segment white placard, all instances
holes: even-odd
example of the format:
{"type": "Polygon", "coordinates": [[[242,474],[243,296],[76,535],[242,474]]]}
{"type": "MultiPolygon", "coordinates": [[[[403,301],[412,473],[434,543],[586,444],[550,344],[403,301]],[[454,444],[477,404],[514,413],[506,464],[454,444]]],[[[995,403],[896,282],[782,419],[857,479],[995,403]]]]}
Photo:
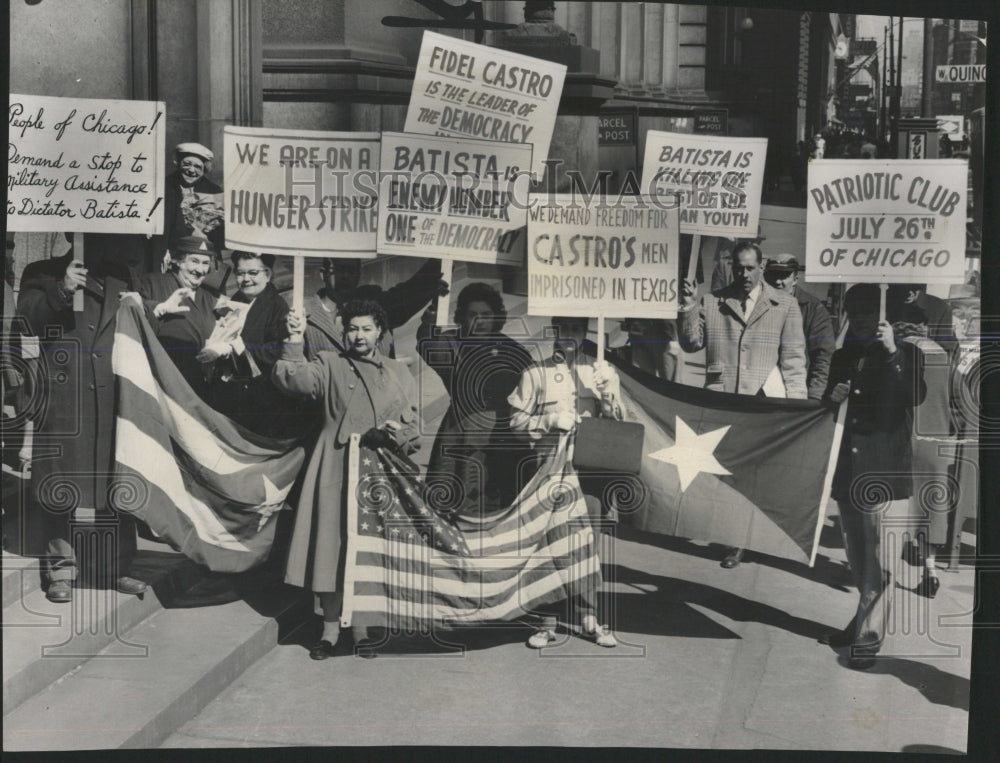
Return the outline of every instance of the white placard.
{"type": "Polygon", "coordinates": [[[543,175],[567,68],[563,65],[426,31],[423,38],[404,128],[405,132],[534,145],[534,166],[521,168],[543,175]]]}
{"type": "Polygon", "coordinates": [[[806,280],[824,282],[841,280],[867,282],[963,282],[965,270],[966,218],[968,163],[959,159],[925,160],[895,160],[814,160],[809,163],[806,232],[806,280]]]}
{"type": "Polygon", "coordinates": [[[15,94],[9,95],[7,231],[45,231],[162,234],[163,216],[165,106],[163,102],[66,98],[15,94]]]}
{"type": "Polygon", "coordinates": [[[660,196],[680,194],[680,232],[729,237],[755,237],[757,233],[767,145],[767,139],[685,134],[649,130],[647,134],[641,186],[644,193],[660,196]]]}
{"type": "Polygon", "coordinates": [[[378,133],[326,132],[226,126],[224,131],[226,243],[227,248],[294,255],[319,255],[368,258],[375,256],[376,246],[378,175],[380,157],[378,133]]]}
{"type": "Polygon", "coordinates": [[[377,247],[380,253],[521,266],[524,260],[529,178],[521,169],[531,164],[533,148],[529,145],[468,140],[403,133],[382,133],[381,160],[383,170],[380,184],[377,247]]]}
{"type": "Polygon", "coordinates": [[[732,238],[757,235],[757,225],[760,219],[760,195],[764,185],[764,161],[767,155],[767,138],[732,138],[722,135],[696,135],[650,130],[646,135],[646,150],[642,164],[642,192],[660,196],[679,194],[681,233],[699,233],[710,236],[725,236],[732,238]]]}
{"type": "Polygon", "coordinates": [[[678,306],[678,245],[679,225],[678,208],[674,205],[665,208],[657,198],[637,196],[584,200],[572,195],[533,195],[528,224],[528,313],[538,315],[675,318],[678,306]]]}

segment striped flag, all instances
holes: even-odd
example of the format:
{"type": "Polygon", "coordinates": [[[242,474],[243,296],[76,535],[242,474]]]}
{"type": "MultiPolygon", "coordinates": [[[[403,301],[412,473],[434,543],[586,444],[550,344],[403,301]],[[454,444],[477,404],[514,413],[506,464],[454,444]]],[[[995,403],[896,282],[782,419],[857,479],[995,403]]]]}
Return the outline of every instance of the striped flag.
{"type": "Polygon", "coordinates": [[[304,450],[293,442],[263,438],[243,429],[205,404],[188,385],[157,339],[141,308],[125,299],[118,311],[112,358],[113,369],[119,383],[115,449],[116,471],[121,485],[138,486],[128,496],[119,491],[114,500],[118,509],[129,511],[180,552],[215,571],[232,572],[242,571],[267,558],[274,540],[275,522],[268,519],[281,508],[303,461],[304,450]]]}
{"type": "Polygon", "coordinates": [[[424,500],[430,498],[416,465],[383,447],[374,451],[360,446],[356,434],[350,443],[347,548],[342,625],[381,626],[417,630],[437,620],[456,624],[515,619],[543,605],[568,598],[575,593],[598,588],[601,580],[594,533],[587,518],[586,505],[568,455],[571,447],[566,437],[555,454],[527,484],[512,506],[495,519],[473,528],[438,514],[424,500]]]}

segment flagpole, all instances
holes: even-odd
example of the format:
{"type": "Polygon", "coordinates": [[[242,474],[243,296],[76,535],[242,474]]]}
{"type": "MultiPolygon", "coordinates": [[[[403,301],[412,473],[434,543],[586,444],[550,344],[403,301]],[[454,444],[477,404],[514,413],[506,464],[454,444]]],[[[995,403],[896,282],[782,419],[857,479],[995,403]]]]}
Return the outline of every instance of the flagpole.
{"type": "Polygon", "coordinates": [[[301,313],[304,307],[304,256],[293,256],[293,283],[292,306],[293,310],[301,313]]]}
{"type": "Polygon", "coordinates": [[[441,279],[449,284],[449,293],[437,297],[436,313],[437,317],[437,325],[441,327],[451,325],[450,312],[450,303],[453,272],[453,261],[450,259],[443,259],[441,263],[441,279]]]}
{"type": "Polygon", "coordinates": [[[347,528],[346,535],[347,543],[343,587],[343,604],[340,619],[341,628],[351,626],[352,617],[354,606],[354,590],[355,568],[353,553],[356,547],[357,523],[357,493],[359,477],[359,462],[360,434],[354,433],[350,435],[348,461],[347,501],[346,516],[347,528]]]}
{"type": "Polygon", "coordinates": [[[837,414],[837,418],[821,497],[821,505],[817,520],[809,563],[809,568],[813,567],[817,553],[819,540],[829,506],[832,482],[837,464],[844,428],[844,424],[848,406],[848,397],[840,403],[837,414]]]}
{"type": "Polygon", "coordinates": [[[698,261],[700,257],[701,241],[701,234],[693,234],[689,259],[687,279],[693,283],[696,281],[697,273],[698,261]]]}
{"type": "Polygon", "coordinates": [[[603,362],[604,358],[605,340],[605,318],[603,312],[597,316],[597,362],[603,362]]]}
{"type": "MultiPolygon", "coordinates": [[[[84,248],[84,238],[82,232],[74,232],[73,237],[74,260],[76,260],[83,264],[85,263],[84,248]]],[[[78,288],[73,294],[73,311],[79,313],[84,311],[84,294],[82,288],[78,288]]]]}

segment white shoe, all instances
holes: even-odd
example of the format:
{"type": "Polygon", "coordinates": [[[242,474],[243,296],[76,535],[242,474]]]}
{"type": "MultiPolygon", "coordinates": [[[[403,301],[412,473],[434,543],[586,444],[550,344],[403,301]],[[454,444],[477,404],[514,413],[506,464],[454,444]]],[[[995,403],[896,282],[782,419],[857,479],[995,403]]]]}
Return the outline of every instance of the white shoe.
{"type": "Polygon", "coordinates": [[[609,626],[599,624],[595,616],[591,615],[586,615],[583,620],[583,629],[586,634],[594,638],[596,644],[606,648],[613,648],[617,646],[617,641],[609,626]]]}
{"type": "Polygon", "coordinates": [[[540,628],[528,638],[527,645],[531,648],[540,649],[548,645],[556,640],[556,635],[551,629],[540,628]]]}

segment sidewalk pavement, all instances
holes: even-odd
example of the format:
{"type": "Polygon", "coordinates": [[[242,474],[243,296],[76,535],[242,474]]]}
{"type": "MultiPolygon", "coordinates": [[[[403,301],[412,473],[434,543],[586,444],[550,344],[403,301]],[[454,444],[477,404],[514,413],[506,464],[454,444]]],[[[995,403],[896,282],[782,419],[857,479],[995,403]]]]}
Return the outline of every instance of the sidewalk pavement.
{"type": "MultiPolygon", "coordinates": [[[[847,669],[844,655],[816,642],[819,635],[848,621],[856,604],[833,519],[828,522],[815,568],[751,553],[735,571],[720,568],[721,548],[622,528],[610,554],[604,554],[606,586],[614,595],[613,624],[621,644],[611,651],[574,636],[538,652],[525,647],[529,628],[500,624],[433,634],[392,639],[373,661],[353,656],[349,634],[342,635],[340,655],[319,663],[308,659],[307,648],[318,636],[315,622],[295,631],[165,742],[164,747],[244,747],[302,745],[548,745],[963,752],[966,747],[974,571],[939,572],[943,587],[933,602],[897,589],[896,618],[877,666],[866,673],[847,669]]],[[[911,588],[919,581],[920,570],[899,563],[899,582],[911,588]]]]}

